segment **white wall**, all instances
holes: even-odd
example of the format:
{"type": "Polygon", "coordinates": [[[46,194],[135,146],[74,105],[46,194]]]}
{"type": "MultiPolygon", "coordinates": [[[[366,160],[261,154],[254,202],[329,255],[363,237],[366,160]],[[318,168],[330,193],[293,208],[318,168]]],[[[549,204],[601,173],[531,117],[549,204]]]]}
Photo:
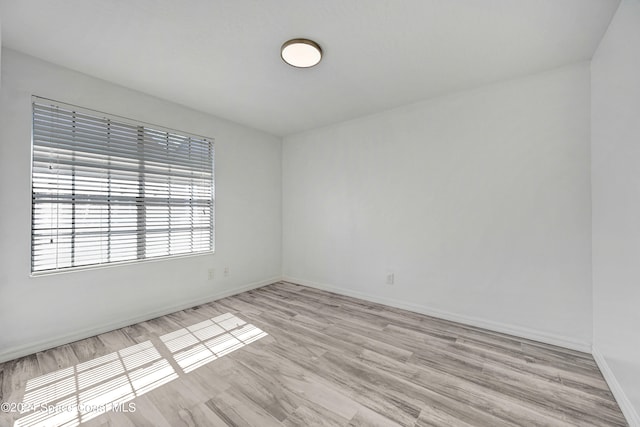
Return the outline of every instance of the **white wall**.
{"type": "Polygon", "coordinates": [[[1,86],[2,80],[1,76],[2,64],[2,47],[1,49],[2,43],[2,17],[0,14],[0,88],[1,86]]]}
{"type": "Polygon", "coordinates": [[[2,53],[2,83],[0,97],[0,361],[15,357],[147,317],[241,290],[278,279],[281,273],[281,139],[84,75],[5,49],[2,53]],[[73,272],[30,278],[30,143],[32,94],[215,138],[216,164],[216,254],[73,272]],[[215,281],[207,281],[207,268],[216,268],[215,281]],[[223,266],[230,266],[229,278],[223,277],[223,266]]]}
{"type": "Polygon", "coordinates": [[[640,0],[623,0],[592,61],[592,178],[593,200],[593,268],[594,330],[594,355],[599,356],[603,371],[609,371],[609,382],[629,420],[640,426],[640,319],[640,0]]]}
{"type": "Polygon", "coordinates": [[[589,351],[591,340],[591,224],[589,126],[589,63],[582,64],[451,95],[286,138],[283,147],[283,276],[291,281],[335,289],[340,292],[589,351]],[[395,272],[395,285],[385,285],[386,273],[395,272]]]}

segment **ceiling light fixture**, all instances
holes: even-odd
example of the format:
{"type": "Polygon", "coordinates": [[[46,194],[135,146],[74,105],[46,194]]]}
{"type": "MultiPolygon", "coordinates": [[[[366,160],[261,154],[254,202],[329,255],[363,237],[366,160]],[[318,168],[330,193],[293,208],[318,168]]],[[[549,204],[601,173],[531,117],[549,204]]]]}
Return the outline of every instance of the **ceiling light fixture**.
{"type": "Polygon", "coordinates": [[[289,65],[300,68],[307,68],[312,67],[319,63],[322,57],[322,50],[318,44],[311,40],[300,38],[292,39],[284,43],[281,48],[281,57],[289,65]]]}

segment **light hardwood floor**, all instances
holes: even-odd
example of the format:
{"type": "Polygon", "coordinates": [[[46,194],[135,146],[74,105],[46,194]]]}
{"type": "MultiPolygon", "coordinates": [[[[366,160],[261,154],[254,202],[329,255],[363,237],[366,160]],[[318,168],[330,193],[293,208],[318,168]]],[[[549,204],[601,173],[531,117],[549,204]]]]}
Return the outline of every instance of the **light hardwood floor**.
{"type": "Polygon", "coordinates": [[[297,285],[282,282],[1,364],[0,365],[0,400],[10,412],[0,413],[0,426],[33,427],[37,425],[82,426],[347,426],[622,426],[627,425],[591,355],[470,327],[297,285]]]}

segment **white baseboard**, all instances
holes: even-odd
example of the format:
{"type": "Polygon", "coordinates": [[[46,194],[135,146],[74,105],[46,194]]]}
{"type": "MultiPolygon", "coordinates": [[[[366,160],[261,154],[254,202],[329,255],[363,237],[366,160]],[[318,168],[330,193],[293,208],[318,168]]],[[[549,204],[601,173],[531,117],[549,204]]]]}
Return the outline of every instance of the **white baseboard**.
{"type": "Polygon", "coordinates": [[[493,321],[459,314],[432,308],[427,306],[389,298],[373,295],[366,293],[296,278],[284,276],[281,280],[332,292],[394,307],[438,318],[515,336],[582,352],[591,353],[591,343],[578,340],[572,338],[493,321]]]}
{"type": "Polygon", "coordinates": [[[280,281],[282,277],[279,276],[252,283],[233,289],[220,292],[193,300],[183,302],[146,313],[141,315],[111,323],[86,328],[82,330],[48,339],[22,346],[6,349],[0,352],[0,363],[4,362],[83,339],[128,326],[134,324],[203,304],[261,287],[280,281]]]}
{"type": "Polygon", "coordinates": [[[608,364],[605,358],[594,343],[592,350],[592,354],[610,389],[628,422],[631,427],[640,427],[640,416],[633,406],[608,364]]]}

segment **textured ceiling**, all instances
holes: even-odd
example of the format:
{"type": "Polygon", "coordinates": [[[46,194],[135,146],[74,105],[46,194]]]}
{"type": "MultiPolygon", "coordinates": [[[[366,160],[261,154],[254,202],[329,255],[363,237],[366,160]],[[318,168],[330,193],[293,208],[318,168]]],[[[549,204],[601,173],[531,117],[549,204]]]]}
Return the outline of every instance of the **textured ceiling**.
{"type": "Polygon", "coordinates": [[[221,0],[0,0],[3,45],[72,69],[278,135],[286,135],[406,104],[443,93],[459,90],[590,59],[620,1],[614,0],[221,0]],[[308,37],[322,45],[325,55],[320,65],[310,69],[296,69],[285,65],[278,54],[282,42],[295,37],[308,37]]]}

